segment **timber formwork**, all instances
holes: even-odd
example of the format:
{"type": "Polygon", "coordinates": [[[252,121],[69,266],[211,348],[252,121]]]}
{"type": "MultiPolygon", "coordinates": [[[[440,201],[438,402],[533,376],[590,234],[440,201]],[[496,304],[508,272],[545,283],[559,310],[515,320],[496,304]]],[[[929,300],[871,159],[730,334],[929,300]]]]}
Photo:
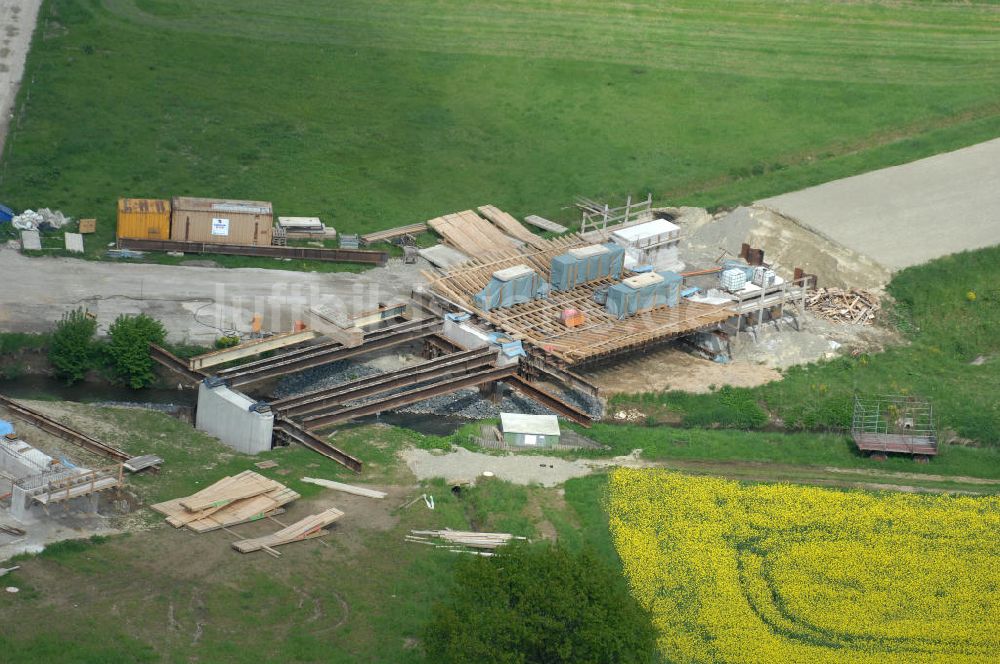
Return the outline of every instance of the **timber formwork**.
{"type": "Polygon", "coordinates": [[[592,298],[595,289],[618,282],[609,278],[590,282],[565,292],[553,292],[545,299],[485,312],[475,306],[473,296],[485,287],[495,271],[525,263],[546,280],[550,280],[551,259],[573,248],[589,244],[577,235],[547,240],[545,249],[493,253],[489,261],[473,261],[442,275],[426,274],[436,295],[453,304],[473,313],[513,338],[521,341],[563,366],[585,364],[602,358],[713,328],[734,315],[730,305],[716,305],[692,302],[683,298],[676,307],[661,307],[621,320],[610,315],[592,298]],[[563,309],[575,309],[584,313],[585,322],[581,327],[567,328],[559,320],[563,309]]]}

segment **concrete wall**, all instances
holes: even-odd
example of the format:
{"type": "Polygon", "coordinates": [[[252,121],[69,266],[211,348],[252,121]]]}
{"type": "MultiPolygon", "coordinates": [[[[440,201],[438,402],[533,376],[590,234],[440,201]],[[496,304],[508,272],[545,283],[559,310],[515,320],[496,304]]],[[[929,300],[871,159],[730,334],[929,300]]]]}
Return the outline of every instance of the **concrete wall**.
{"type": "Polygon", "coordinates": [[[249,409],[256,402],[249,397],[225,386],[209,387],[203,382],[199,388],[199,393],[196,422],[196,428],[216,437],[225,444],[240,452],[254,454],[271,449],[272,435],[274,419],[273,413],[257,413],[249,409]]]}

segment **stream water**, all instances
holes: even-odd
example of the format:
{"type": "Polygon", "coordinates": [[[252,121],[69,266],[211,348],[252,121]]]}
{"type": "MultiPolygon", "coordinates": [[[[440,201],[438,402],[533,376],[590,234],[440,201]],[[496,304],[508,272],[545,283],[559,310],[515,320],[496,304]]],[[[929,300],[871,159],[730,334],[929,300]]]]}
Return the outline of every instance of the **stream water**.
{"type": "Polygon", "coordinates": [[[112,403],[167,406],[175,406],[194,407],[197,401],[197,390],[162,389],[150,389],[134,390],[128,387],[104,383],[77,383],[68,387],[65,382],[49,376],[39,375],[25,375],[17,378],[0,380],[0,394],[16,399],[54,399],[85,403],[112,403]]]}

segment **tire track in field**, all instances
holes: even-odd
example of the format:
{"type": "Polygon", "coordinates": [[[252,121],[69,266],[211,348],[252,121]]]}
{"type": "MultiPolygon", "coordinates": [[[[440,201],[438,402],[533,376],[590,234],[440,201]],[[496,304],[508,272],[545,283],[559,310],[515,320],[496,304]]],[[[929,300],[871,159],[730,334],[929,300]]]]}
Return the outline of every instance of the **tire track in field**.
{"type": "Polygon", "coordinates": [[[186,15],[162,16],[143,11],[134,0],[103,0],[103,8],[121,20],[160,29],[295,43],[319,43],[340,46],[615,64],[662,69],[739,74],[753,77],[949,85],[974,81],[996,81],[998,68],[988,64],[1000,60],[1000,13],[997,8],[977,6],[958,13],[937,5],[922,12],[912,8],[878,17],[862,7],[823,6],[809,2],[791,3],[791,11],[758,3],[725,9],[695,9],[632,4],[509,2],[502,5],[467,2],[388,2],[384,0],[342,1],[332,5],[304,0],[249,0],[236,6],[226,0],[204,0],[186,15]]]}

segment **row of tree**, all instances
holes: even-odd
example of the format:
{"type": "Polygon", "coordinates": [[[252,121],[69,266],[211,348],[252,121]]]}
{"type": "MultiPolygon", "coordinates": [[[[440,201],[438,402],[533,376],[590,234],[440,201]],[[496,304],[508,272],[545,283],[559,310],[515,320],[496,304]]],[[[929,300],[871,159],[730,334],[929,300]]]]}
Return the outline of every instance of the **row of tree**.
{"type": "Polygon", "coordinates": [[[57,325],[50,342],[48,357],[57,375],[71,384],[83,380],[90,371],[103,370],[113,379],[136,389],[150,386],[156,379],[155,367],[148,350],[149,343],[163,344],[166,334],[164,326],[158,321],[144,314],[119,316],[109,328],[107,341],[101,342],[96,339],[97,320],[82,308],[66,313],[57,325]]]}

